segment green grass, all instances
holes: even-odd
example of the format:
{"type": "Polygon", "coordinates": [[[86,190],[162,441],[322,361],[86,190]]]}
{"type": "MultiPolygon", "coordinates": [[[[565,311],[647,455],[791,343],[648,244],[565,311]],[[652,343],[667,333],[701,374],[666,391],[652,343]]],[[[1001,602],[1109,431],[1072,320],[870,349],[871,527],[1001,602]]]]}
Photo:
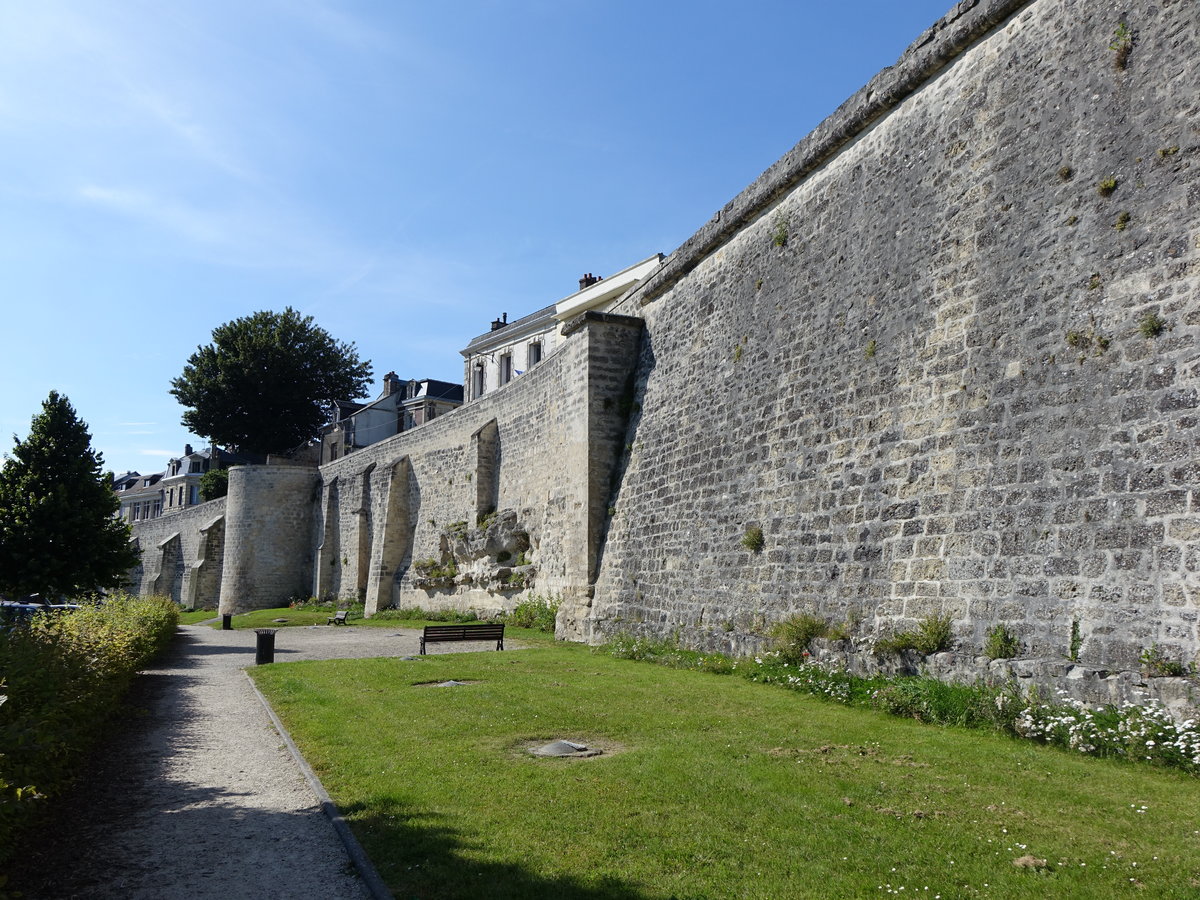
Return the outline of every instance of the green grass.
{"type": "MultiPolygon", "coordinates": [[[[235,629],[275,628],[297,626],[326,625],[329,619],[337,612],[333,609],[295,609],[285,607],[281,608],[260,610],[232,616],[231,625],[235,629]],[[285,619],[285,622],[276,622],[275,619],[285,619]]],[[[356,619],[353,611],[348,618],[348,624],[363,624],[361,617],[356,619]]],[[[222,625],[219,617],[210,627],[220,629],[222,625]]]]}
{"type": "Polygon", "coordinates": [[[219,614],[214,610],[180,610],[179,615],[179,624],[184,625],[191,625],[206,621],[215,617],[219,619],[219,614]]]}
{"type": "Polygon", "coordinates": [[[864,897],[899,889],[929,897],[1082,898],[1195,896],[1200,878],[1200,781],[1177,772],[1090,758],[986,733],[930,727],[732,678],[621,661],[572,644],[508,653],[448,654],[412,661],[385,659],[273,665],[252,670],[396,896],[551,898],[864,897]],[[561,738],[620,745],[620,751],[589,760],[536,760],[520,752],[523,744],[561,738]],[[1028,855],[1049,861],[1045,869],[1018,869],[1012,860],[1028,855]],[[451,689],[417,686],[450,678],[477,683],[451,689]]]}

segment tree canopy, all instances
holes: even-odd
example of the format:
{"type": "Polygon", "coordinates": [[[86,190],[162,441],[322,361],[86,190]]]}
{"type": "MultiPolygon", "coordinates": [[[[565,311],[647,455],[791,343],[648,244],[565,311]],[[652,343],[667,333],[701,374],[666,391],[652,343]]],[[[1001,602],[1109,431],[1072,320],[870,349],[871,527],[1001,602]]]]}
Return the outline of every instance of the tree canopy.
{"type": "Polygon", "coordinates": [[[14,437],[15,447],[0,472],[0,591],[13,595],[38,593],[48,600],[63,594],[72,598],[121,585],[128,570],[138,564],[138,552],[131,546],[129,526],[113,515],[121,508],[103,464],[102,455],[91,448],[91,434],[66,397],[52,391],[32,422],[28,437],[23,442],[14,437]]]}
{"type": "Polygon", "coordinates": [[[264,311],[226,323],[213,330],[211,344],[197,348],[187,362],[181,376],[173,380],[171,393],[186,409],[181,422],[195,434],[242,453],[287,453],[315,437],[334,413],[336,401],[363,396],[371,380],[371,363],[360,361],[354,344],[339,342],[314,323],[312,316],[303,316],[289,307],[281,313],[264,311]]]}

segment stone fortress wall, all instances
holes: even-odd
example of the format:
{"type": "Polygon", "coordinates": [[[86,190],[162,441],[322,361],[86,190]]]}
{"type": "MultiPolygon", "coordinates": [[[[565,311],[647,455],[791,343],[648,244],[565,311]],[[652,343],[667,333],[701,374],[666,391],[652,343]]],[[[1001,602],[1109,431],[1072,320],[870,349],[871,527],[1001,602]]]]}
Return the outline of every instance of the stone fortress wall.
{"type": "Polygon", "coordinates": [[[933,614],[950,614],[960,648],[978,653],[989,625],[1010,625],[1032,658],[1077,659],[1097,669],[1137,670],[1140,652],[1155,643],[1176,660],[1197,657],[1200,608],[1200,346],[1200,17],[1193,3],[963,2],[669,258],[666,266],[614,311],[645,316],[646,336],[637,377],[637,404],[587,637],[595,639],[623,631],[660,635],[677,628],[686,643],[722,649],[755,649],[764,624],[802,610],[857,622],[860,646],[933,614]],[[1110,44],[1123,20],[1134,35],[1123,68],[1110,44]],[[741,545],[748,528],[761,528],[765,546],[757,554],[741,545]]]}
{"type": "Polygon", "coordinates": [[[190,507],[172,515],[138,522],[133,525],[134,542],[141,552],[141,564],[129,573],[128,579],[132,590],[137,593],[169,596],[187,608],[214,604],[219,593],[224,560],[226,499],[222,498],[199,506],[190,507]]]}
{"type": "MultiPolygon", "coordinates": [[[[317,469],[231,478],[221,609],[236,612],[288,592],[363,599],[369,612],[391,604],[502,609],[533,593],[564,597],[559,636],[592,642],[620,632],[679,637],[691,645],[748,653],[762,648],[769,623],[801,610],[852,622],[855,639],[839,649],[851,665],[871,666],[870,643],[936,613],[951,615],[959,654],[932,662],[948,674],[970,675],[987,628],[1003,623],[1019,635],[1033,675],[1089,682],[1076,693],[1116,696],[1108,672],[1133,672],[1152,643],[1177,659],[1200,653],[1200,392],[1200,17],[1187,1],[965,0],[703,227],[615,309],[616,316],[589,315],[557,352],[511,384],[435,421],[317,469]],[[1119,22],[1133,33],[1129,52],[1110,48],[1119,22]],[[277,495],[285,512],[250,520],[277,495]],[[744,546],[754,528],[762,531],[761,551],[744,546]]],[[[134,530],[146,548],[159,522],[134,530]]]]}
{"type": "Polygon", "coordinates": [[[364,599],[368,613],[390,605],[499,611],[530,595],[560,596],[586,609],[610,493],[613,464],[624,436],[631,368],[639,347],[641,320],[590,313],[568,327],[571,338],[530,371],[503,388],[429,423],[321,467],[315,595],[364,599]],[[441,572],[453,561],[456,575],[420,572],[422,561],[434,561],[441,572]]]}

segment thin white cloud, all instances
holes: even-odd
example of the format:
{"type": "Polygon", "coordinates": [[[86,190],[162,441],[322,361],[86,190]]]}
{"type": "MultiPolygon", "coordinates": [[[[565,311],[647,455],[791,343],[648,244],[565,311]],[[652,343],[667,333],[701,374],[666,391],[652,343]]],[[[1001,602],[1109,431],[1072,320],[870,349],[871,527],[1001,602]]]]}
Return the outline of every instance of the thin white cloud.
{"type": "Polygon", "coordinates": [[[149,114],[154,121],[165,127],[168,133],[184,144],[195,158],[241,180],[248,181],[258,181],[258,176],[214,135],[212,128],[198,121],[195,112],[177,98],[171,98],[158,91],[134,84],[127,83],[128,100],[134,106],[149,114]]]}
{"type": "Polygon", "coordinates": [[[166,458],[171,458],[175,451],[167,450],[145,449],[141,449],[137,451],[138,455],[145,456],[150,456],[166,458]]]}
{"type": "Polygon", "coordinates": [[[122,427],[132,427],[153,426],[158,424],[155,422],[119,422],[118,425],[122,427]]]}
{"type": "Polygon", "coordinates": [[[79,189],[78,194],[85,201],[160,227],[195,241],[206,243],[215,243],[221,239],[223,231],[210,215],[180,205],[167,202],[148,193],[136,190],[103,187],[96,185],[85,185],[79,189]]]}

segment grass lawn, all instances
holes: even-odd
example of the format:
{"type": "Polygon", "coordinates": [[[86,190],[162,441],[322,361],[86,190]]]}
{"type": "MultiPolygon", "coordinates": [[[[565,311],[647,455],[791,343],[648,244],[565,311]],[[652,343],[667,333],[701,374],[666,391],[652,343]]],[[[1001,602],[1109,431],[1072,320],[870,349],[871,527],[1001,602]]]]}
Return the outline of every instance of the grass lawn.
{"type": "Polygon", "coordinates": [[[180,610],[179,615],[179,625],[190,625],[199,623],[217,617],[219,620],[219,614],[213,610],[180,610]]]}
{"type": "Polygon", "coordinates": [[[1089,758],[989,734],[926,726],[742,680],[612,659],[577,645],[547,645],[519,652],[438,655],[415,661],[384,659],[277,664],[251,670],[398,898],[853,898],[898,892],[925,897],[1080,898],[1200,896],[1200,780],[1174,771],[1089,758]],[[613,752],[587,760],[534,760],[521,748],[558,737],[610,746],[613,752]],[[1023,856],[1047,861],[1043,868],[1013,865],[1023,856]],[[460,687],[428,687],[449,678],[473,683],[460,687]]]}
{"type": "MultiPolygon", "coordinates": [[[[235,629],[275,628],[297,626],[326,625],[329,619],[338,611],[334,609],[310,609],[282,607],[270,609],[258,610],[243,614],[234,615],[231,620],[231,625],[235,629]],[[276,619],[286,619],[277,623],[276,619]]],[[[347,623],[356,625],[369,624],[366,620],[353,618],[353,612],[347,623]]],[[[218,620],[210,626],[216,629],[222,628],[219,615],[218,620]]]]}

